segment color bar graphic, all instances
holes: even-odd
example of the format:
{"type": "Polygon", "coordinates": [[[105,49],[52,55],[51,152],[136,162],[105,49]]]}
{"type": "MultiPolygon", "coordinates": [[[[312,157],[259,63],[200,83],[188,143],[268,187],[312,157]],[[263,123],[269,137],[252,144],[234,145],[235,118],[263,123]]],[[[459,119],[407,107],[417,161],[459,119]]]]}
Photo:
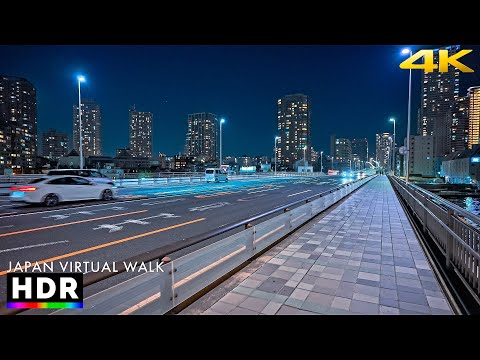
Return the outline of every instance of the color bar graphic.
{"type": "Polygon", "coordinates": [[[28,309],[26,308],[32,309],[36,308],[41,309],[49,309],[72,308],[83,308],[83,302],[7,302],[7,308],[22,309],[28,309]]]}

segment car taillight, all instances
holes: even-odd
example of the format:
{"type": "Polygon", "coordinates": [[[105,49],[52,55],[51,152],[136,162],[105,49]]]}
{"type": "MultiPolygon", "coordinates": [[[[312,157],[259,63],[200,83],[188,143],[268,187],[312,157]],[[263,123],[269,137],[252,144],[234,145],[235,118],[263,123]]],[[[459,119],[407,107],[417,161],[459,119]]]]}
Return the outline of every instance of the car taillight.
{"type": "Polygon", "coordinates": [[[37,187],[29,186],[19,186],[17,187],[15,186],[10,188],[11,191],[30,192],[36,191],[38,189],[37,187]]]}

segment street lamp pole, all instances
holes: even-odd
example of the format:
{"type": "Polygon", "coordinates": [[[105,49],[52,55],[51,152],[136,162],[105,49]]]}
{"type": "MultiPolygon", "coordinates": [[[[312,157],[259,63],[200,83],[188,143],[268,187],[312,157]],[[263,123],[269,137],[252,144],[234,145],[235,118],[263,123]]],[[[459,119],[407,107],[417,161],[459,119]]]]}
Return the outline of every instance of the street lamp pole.
{"type": "Polygon", "coordinates": [[[392,167],[393,175],[395,175],[395,169],[396,165],[395,156],[396,134],[396,121],[394,118],[390,118],[390,121],[393,121],[393,125],[394,129],[393,134],[393,144],[392,149],[393,147],[392,160],[392,167]]]}
{"type": "Polygon", "coordinates": [[[84,165],[83,150],[83,142],[82,123],[82,119],[81,98],[81,83],[85,81],[85,77],[81,75],[77,77],[78,83],[78,98],[79,118],[79,145],[80,165],[80,169],[83,169],[84,165]]]}
{"type": "Polygon", "coordinates": [[[222,125],[225,121],[226,120],[222,118],[220,121],[220,154],[219,167],[223,166],[222,165],[222,125]]]}
{"type": "MultiPolygon", "coordinates": [[[[407,130],[406,156],[407,156],[405,164],[406,164],[405,178],[407,185],[409,181],[409,158],[410,138],[410,134],[411,112],[411,87],[412,71],[410,68],[409,73],[409,84],[408,99],[407,130]]],[[[412,55],[412,50],[407,48],[402,50],[402,54],[409,54],[410,58],[412,55]]]]}
{"type": "Polygon", "coordinates": [[[274,170],[274,174],[276,177],[277,167],[277,140],[281,137],[276,136],[274,140],[274,170]]]}
{"type": "Polygon", "coordinates": [[[320,172],[323,173],[323,151],[320,152],[321,158],[321,167],[320,172]]]}

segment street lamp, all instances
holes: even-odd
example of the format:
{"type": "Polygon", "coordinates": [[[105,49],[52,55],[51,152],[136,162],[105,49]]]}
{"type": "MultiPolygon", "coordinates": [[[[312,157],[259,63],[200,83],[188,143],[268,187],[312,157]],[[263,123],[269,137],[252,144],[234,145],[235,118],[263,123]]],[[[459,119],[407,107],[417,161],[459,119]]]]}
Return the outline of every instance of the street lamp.
{"type": "Polygon", "coordinates": [[[394,129],[393,136],[393,152],[392,167],[393,175],[395,175],[395,166],[396,168],[395,159],[395,148],[396,142],[395,141],[396,135],[396,121],[394,118],[390,118],[389,121],[392,122],[393,122],[394,129]]]}
{"type": "Polygon", "coordinates": [[[223,166],[222,165],[222,125],[225,121],[226,120],[222,118],[220,121],[220,156],[219,167],[223,166]]]}
{"type": "Polygon", "coordinates": [[[277,169],[277,142],[280,137],[278,136],[276,136],[274,142],[274,147],[275,151],[274,156],[274,175],[276,175],[277,169]]]}
{"type": "Polygon", "coordinates": [[[78,92],[79,106],[78,104],[79,110],[79,145],[80,165],[80,169],[83,169],[84,165],[83,152],[83,141],[82,124],[82,120],[81,99],[81,83],[86,81],[85,77],[83,75],[79,75],[78,77],[77,75],[78,87],[78,92]]]}
{"type": "Polygon", "coordinates": [[[321,171],[319,172],[323,173],[323,151],[320,152],[321,158],[321,171]]]}
{"type": "MultiPolygon", "coordinates": [[[[409,160],[410,134],[410,130],[411,108],[411,87],[412,71],[413,70],[409,69],[409,82],[408,103],[408,112],[407,129],[406,156],[406,162],[403,162],[406,164],[405,177],[406,182],[408,185],[409,179],[409,160]]],[[[403,56],[404,55],[409,54],[410,58],[412,55],[412,50],[408,48],[404,48],[402,51],[403,56]]]]}

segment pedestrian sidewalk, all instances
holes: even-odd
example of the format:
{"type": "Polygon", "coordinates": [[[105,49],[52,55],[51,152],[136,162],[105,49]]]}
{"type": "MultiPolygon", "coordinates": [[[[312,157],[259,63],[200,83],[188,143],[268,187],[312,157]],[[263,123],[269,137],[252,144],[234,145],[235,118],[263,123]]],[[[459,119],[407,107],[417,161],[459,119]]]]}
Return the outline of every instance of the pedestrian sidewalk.
{"type": "Polygon", "coordinates": [[[256,270],[228,293],[218,297],[205,295],[209,299],[208,307],[202,314],[265,314],[269,315],[302,314],[453,314],[451,309],[432,271],[415,234],[386,176],[378,176],[348,197],[337,206],[326,211],[322,217],[292,241],[293,235],[281,242],[289,246],[275,247],[264,255],[269,255],[267,263],[259,258],[248,266],[257,264],[256,270]]]}

